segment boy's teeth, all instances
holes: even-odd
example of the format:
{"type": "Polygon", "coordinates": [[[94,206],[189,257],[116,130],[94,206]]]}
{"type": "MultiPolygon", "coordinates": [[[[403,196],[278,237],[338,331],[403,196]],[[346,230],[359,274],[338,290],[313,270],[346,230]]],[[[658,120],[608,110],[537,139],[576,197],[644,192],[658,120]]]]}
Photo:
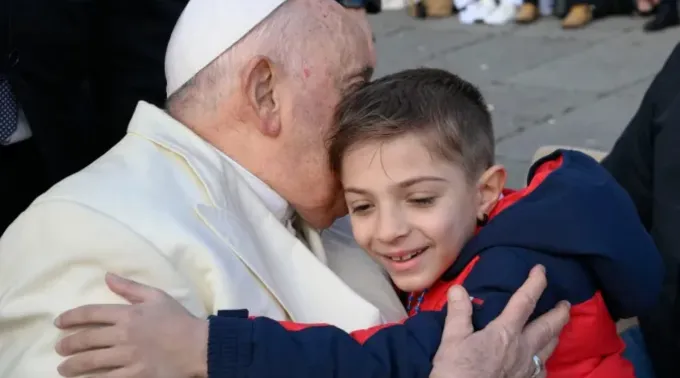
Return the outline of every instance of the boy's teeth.
{"type": "Polygon", "coordinates": [[[417,254],[413,253],[415,254],[411,254],[403,256],[397,257],[393,257],[392,260],[397,261],[405,261],[410,259],[414,257],[417,254]]]}
{"type": "Polygon", "coordinates": [[[422,251],[423,250],[407,255],[395,257],[389,257],[391,260],[399,262],[407,261],[415,257],[421,253],[422,251]]]}

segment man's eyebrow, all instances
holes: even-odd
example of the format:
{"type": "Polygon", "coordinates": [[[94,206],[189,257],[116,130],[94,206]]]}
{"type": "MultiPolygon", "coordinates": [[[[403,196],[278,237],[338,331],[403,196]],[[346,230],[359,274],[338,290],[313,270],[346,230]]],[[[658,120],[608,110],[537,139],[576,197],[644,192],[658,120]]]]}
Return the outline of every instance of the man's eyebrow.
{"type": "Polygon", "coordinates": [[[356,78],[360,78],[366,80],[364,81],[369,81],[373,75],[374,71],[374,67],[367,65],[358,70],[354,71],[348,75],[348,79],[350,80],[356,78]]]}
{"type": "Polygon", "coordinates": [[[346,76],[345,83],[351,83],[342,90],[343,96],[351,93],[369,82],[374,72],[374,68],[367,65],[358,70],[351,73],[346,76]],[[355,80],[357,79],[362,79],[359,81],[355,80]]]}
{"type": "Polygon", "coordinates": [[[366,65],[368,66],[365,66],[359,71],[357,76],[361,77],[367,81],[369,81],[372,77],[374,73],[374,67],[370,66],[366,65]]]}

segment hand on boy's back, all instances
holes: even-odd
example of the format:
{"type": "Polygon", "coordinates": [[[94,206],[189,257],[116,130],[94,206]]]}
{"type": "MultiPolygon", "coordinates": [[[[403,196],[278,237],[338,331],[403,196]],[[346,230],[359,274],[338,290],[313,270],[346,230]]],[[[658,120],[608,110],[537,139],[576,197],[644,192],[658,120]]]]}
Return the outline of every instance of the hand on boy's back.
{"type": "MultiPolygon", "coordinates": [[[[59,371],[63,377],[75,377],[118,366],[112,373],[130,378],[207,377],[207,358],[208,326],[207,321],[193,317],[173,298],[160,290],[114,276],[109,274],[106,282],[113,291],[130,301],[134,305],[88,305],[65,312],[55,321],[58,327],[64,329],[88,327],[62,339],[56,348],[61,356],[71,356],[60,365],[59,371]]],[[[562,304],[524,327],[546,285],[545,270],[538,266],[532,270],[527,280],[512,297],[502,313],[482,330],[474,332],[472,321],[472,304],[468,294],[461,286],[450,289],[446,322],[440,345],[434,360],[430,378],[540,378],[546,375],[533,375],[536,369],[532,359],[535,354],[543,361],[547,360],[557,343],[558,336],[569,317],[569,305],[562,304]]]]}
{"type": "Polygon", "coordinates": [[[110,274],[106,278],[107,284],[112,291],[129,301],[133,305],[86,305],[66,312],[55,320],[56,326],[63,329],[88,327],[60,340],[55,348],[61,356],[71,356],[57,368],[62,377],[79,377],[85,375],[92,378],[114,377],[137,378],[207,378],[208,321],[193,316],[175,299],[161,290],[110,274]]]}
{"type": "Polygon", "coordinates": [[[534,354],[546,362],[556,347],[560,332],[569,319],[569,304],[561,303],[554,309],[527,325],[527,321],[533,312],[537,302],[546,286],[545,270],[541,267],[536,267],[531,272],[525,284],[514,294],[501,314],[480,331],[474,332],[472,321],[472,306],[471,299],[465,290],[459,286],[451,287],[448,296],[447,317],[441,344],[433,362],[432,378],[514,378],[545,377],[545,370],[538,375],[534,375],[536,367],[533,361],[534,354]]]}

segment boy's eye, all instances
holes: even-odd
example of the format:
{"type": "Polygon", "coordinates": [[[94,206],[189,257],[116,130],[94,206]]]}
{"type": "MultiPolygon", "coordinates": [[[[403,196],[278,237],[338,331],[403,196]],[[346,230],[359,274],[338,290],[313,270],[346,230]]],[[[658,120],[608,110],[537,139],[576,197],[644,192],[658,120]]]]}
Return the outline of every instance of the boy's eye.
{"type": "Polygon", "coordinates": [[[368,204],[363,204],[361,205],[360,205],[352,207],[351,212],[354,213],[361,213],[369,210],[371,206],[368,204]]]}
{"type": "Polygon", "coordinates": [[[424,197],[420,198],[413,198],[409,200],[410,202],[415,204],[418,205],[430,205],[434,203],[435,201],[435,197],[424,197]]]}

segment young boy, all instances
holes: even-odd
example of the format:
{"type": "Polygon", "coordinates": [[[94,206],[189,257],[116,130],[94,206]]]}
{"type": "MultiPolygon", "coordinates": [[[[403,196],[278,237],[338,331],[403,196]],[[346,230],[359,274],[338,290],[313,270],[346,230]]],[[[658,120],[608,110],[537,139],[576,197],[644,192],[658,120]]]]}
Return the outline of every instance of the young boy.
{"type": "Polygon", "coordinates": [[[533,266],[541,263],[547,270],[548,286],[538,303],[534,316],[541,315],[563,300],[571,302],[571,320],[562,333],[559,346],[546,365],[549,378],[634,378],[633,366],[620,355],[625,346],[617,334],[615,320],[638,315],[655,303],[662,279],[661,263],[653,242],[640,223],[631,200],[598,163],[581,152],[559,151],[537,162],[530,170],[528,187],[517,191],[504,189],[506,174],[503,167],[494,164],[494,140],[490,115],[478,89],[449,72],[434,69],[416,69],[393,74],[366,85],[342,101],[337,112],[337,128],[329,150],[332,169],[341,177],[356,241],[389,273],[396,287],[403,292],[410,318],[399,324],[390,324],[349,334],[327,325],[307,325],[234,315],[211,317],[209,360],[210,376],[261,377],[429,377],[432,359],[439,345],[445,316],[447,289],[456,284],[463,285],[474,299],[473,324],[479,330],[501,313],[511,295],[518,289],[533,266]]]}

